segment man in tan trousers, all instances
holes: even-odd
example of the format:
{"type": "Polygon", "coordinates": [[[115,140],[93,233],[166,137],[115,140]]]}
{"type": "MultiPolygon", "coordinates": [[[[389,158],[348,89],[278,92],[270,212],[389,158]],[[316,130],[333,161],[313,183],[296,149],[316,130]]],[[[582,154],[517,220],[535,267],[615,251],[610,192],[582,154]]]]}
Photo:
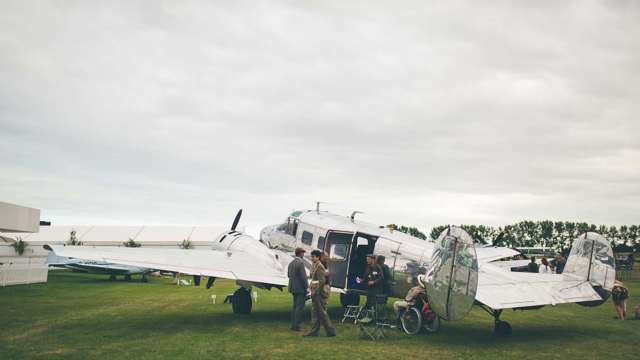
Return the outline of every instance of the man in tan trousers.
{"type": "Polygon", "coordinates": [[[303,336],[318,336],[319,331],[321,326],[323,326],[328,337],[332,337],[336,335],[335,329],[330,320],[326,310],[327,288],[325,287],[326,279],[326,270],[320,261],[321,252],[318,250],[311,251],[311,257],[312,263],[310,272],[311,280],[310,286],[313,312],[315,316],[315,321],[311,330],[303,336]]]}

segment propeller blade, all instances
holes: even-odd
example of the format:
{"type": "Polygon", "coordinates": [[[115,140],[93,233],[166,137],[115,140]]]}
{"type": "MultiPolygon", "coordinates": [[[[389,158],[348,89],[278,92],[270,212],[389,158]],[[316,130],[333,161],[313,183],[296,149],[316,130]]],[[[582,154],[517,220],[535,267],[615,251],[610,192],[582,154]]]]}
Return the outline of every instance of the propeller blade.
{"type": "Polygon", "coordinates": [[[237,214],[235,218],[231,227],[231,229],[233,232],[236,228],[240,220],[242,213],[242,209],[240,209],[237,214]]]}

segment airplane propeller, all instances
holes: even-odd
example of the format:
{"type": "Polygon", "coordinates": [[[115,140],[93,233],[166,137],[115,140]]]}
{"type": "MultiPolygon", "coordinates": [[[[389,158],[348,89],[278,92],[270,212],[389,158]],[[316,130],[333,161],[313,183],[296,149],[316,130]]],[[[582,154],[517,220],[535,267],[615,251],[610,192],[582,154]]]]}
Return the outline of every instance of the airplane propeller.
{"type": "Polygon", "coordinates": [[[231,230],[234,232],[240,220],[242,213],[242,209],[240,209],[236,215],[231,227],[231,230]]]}

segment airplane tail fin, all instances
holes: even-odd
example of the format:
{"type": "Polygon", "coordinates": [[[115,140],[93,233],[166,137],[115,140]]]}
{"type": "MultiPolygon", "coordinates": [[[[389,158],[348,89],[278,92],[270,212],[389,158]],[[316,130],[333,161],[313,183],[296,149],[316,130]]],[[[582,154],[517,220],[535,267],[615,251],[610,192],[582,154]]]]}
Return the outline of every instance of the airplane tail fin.
{"type": "Polygon", "coordinates": [[[591,306],[596,306],[605,302],[608,298],[614,284],[616,275],[615,266],[615,259],[613,255],[613,251],[607,239],[595,232],[588,232],[579,236],[573,243],[563,274],[570,274],[578,277],[590,283],[595,291],[601,296],[602,300],[591,302],[579,303],[580,305],[591,306]]]}
{"type": "Polygon", "coordinates": [[[442,318],[448,320],[457,320],[463,318],[470,310],[474,303],[478,282],[478,264],[476,250],[471,236],[462,228],[451,226],[443,231],[435,243],[433,254],[426,273],[426,287],[428,300],[433,310],[442,318]]]}

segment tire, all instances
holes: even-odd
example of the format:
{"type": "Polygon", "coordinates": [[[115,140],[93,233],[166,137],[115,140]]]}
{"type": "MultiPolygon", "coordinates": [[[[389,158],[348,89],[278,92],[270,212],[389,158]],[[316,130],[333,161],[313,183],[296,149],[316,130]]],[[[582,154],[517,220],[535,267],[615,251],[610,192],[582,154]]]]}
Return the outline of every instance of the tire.
{"type": "Polygon", "coordinates": [[[419,333],[422,328],[423,322],[422,315],[418,309],[414,307],[410,307],[410,308],[403,312],[400,316],[401,325],[404,332],[409,335],[415,335],[419,333]]]}
{"type": "Polygon", "coordinates": [[[424,325],[423,325],[425,330],[430,333],[434,333],[438,331],[440,327],[440,319],[438,315],[434,313],[432,314],[433,318],[430,322],[429,319],[424,319],[424,325]]]}
{"type": "Polygon", "coordinates": [[[129,274],[125,274],[124,276],[124,280],[127,281],[131,281],[131,275],[129,274]]]}
{"type": "Polygon", "coordinates": [[[340,296],[340,302],[343,307],[352,306],[358,306],[360,303],[360,295],[356,293],[350,292],[348,293],[341,293],[340,296]]]}
{"type": "Polygon", "coordinates": [[[246,290],[245,288],[241,287],[235,291],[231,300],[232,307],[234,314],[250,314],[252,309],[252,300],[250,291],[246,290]]]}
{"type": "Polygon", "coordinates": [[[494,329],[494,333],[499,336],[509,336],[512,334],[512,330],[511,326],[508,322],[504,321],[496,321],[494,329]]]}

